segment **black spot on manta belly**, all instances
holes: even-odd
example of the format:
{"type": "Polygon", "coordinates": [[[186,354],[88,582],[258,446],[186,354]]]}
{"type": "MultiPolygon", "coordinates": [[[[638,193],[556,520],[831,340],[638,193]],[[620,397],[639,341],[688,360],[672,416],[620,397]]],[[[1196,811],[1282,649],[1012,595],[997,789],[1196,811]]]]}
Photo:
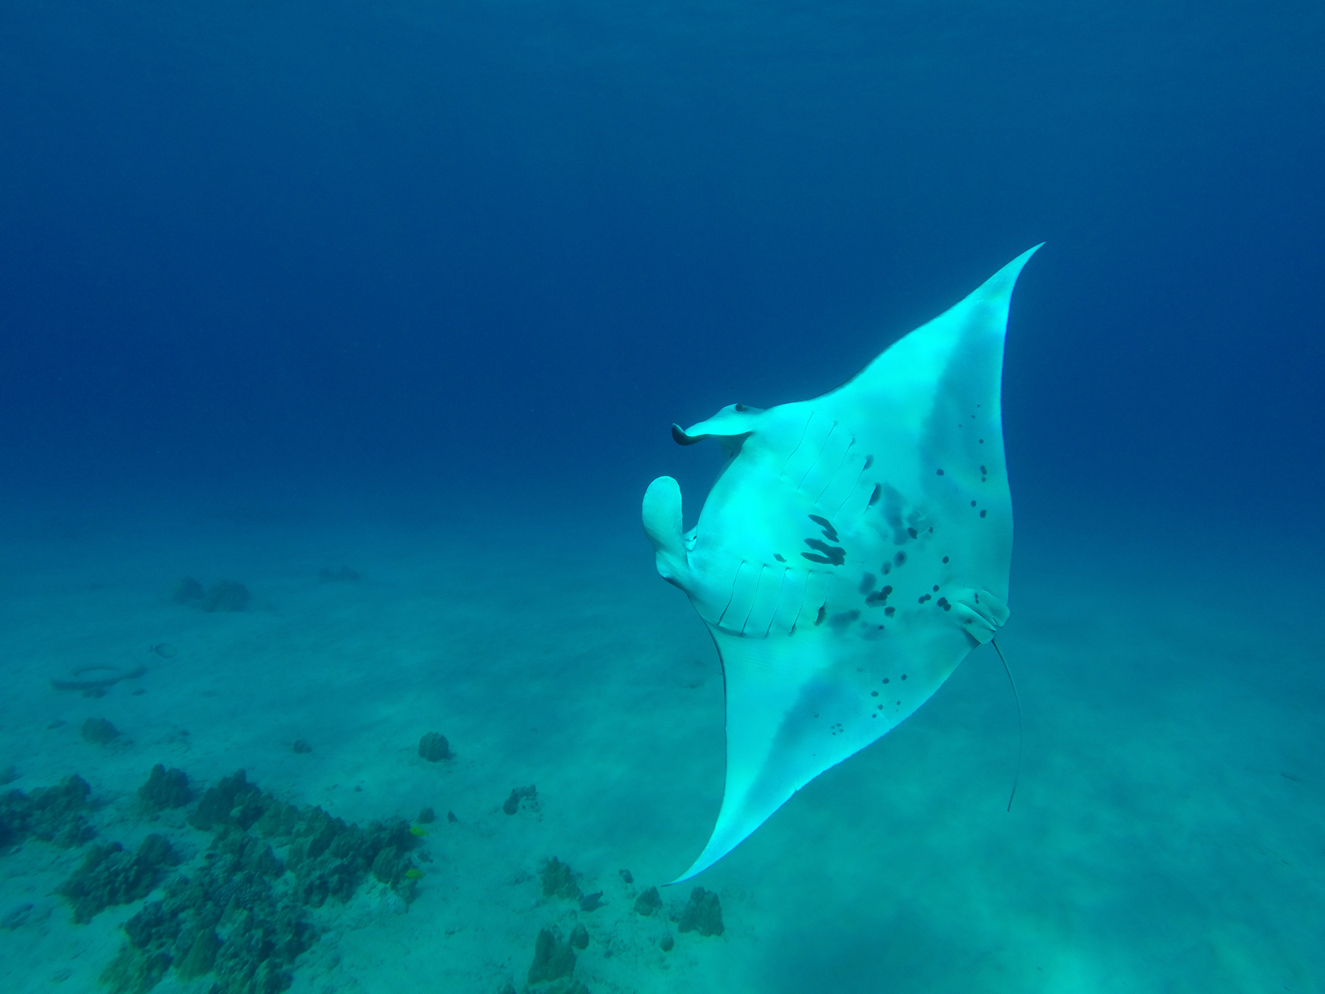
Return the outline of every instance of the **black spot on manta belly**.
{"type": "Polygon", "coordinates": [[[804,540],[805,544],[818,551],[821,555],[810,553],[800,553],[803,557],[810,561],[839,566],[845,563],[845,549],[837,546],[831,546],[819,539],[810,538],[804,540]]]}
{"type": "Polygon", "coordinates": [[[873,587],[876,577],[871,573],[867,572],[863,574],[859,587],[860,593],[868,593],[873,587]]]}
{"type": "Polygon", "coordinates": [[[853,608],[853,610],[836,614],[829,619],[830,626],[835,630],[840,632],[860,617],[860,611],[853,608]]]}
{"type": "Polygon", "coordinates": [[[905,552],[898,551],[894,557],[894,564],[899,567],[905,564],[907,559],[905,552]]]}
{"type": "Polygon", "coordinates": [[[808,515],[809,519],[821,527],[825,536],[831,541],[840,541],[835,528],[827,519],[817,515],[808,515]]]}
{"type": "Polygon", "coordinates": [[[884,603],[893,591],[891,584],[883,587],[879,592],[870,594],[866,599],[866,603],[872,606],[877,606],[884,603]]]}
{"type": "Polygon", "coordinates": [[[895,613],[896,610],[895,607],[889,606],[885,608],[884,613],[886,617],[892,617],[895,613]]]}
{"type": "Polygon", "coordinates": [[[984,519],[987,515],[987,510],[983,509],[982,509],[979,516],[984,519]]]}
{"type": "Polygon", "coordinates": [[[774,557],[778,562],[785,563],[786,561],[784,557],[779,553],[775,553],[774,557]]]}

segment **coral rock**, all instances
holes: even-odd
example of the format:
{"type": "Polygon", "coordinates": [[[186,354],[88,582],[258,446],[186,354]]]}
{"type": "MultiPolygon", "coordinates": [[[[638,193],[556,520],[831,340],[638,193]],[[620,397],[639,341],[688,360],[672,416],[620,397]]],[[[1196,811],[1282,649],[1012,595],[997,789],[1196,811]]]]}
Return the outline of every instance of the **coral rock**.
{"type": "Polygon", "coordinates": [[[561,941],[548,929],[541,929],[537,937],[534,958],[528,972],[528,984],[544,983],[569,976],[573,973],[576,961],[575,953],[569,943],[561,941]]]}
{"type": "Polygon", "coordinates": [[[246,830],[259,820],[273,802],[257,788],[247,782],[244,770],[240,770],[230,776],[223,778],[203,794],[189,821],[193,827],[205,831],[233,822],[246,830]]]}
{"type": "Polygon", "coordinates": [[[678,928],[680,932],[698,931],[702,936],[721,935],[724,931],[719,900],[716,893],[708,891],[701,887],[695,887],[692,892],[688,903],[682,915],[678,928]]]}
{"type": "Polygon", "coordinates": [[[165,866],[178,862],[169,843],[163,836],[155,834],[146,837],[135,855],[128,854],[119,843],[92,847],[79,868],[58,890],[72,904],[76,923],[86,923],[107,906],[129,903],[146,896],[158,884],[165,866]]]}
{"type": "Polygon", "coordinates": [[[209,928],[199,932],[185,955],[175,966],[181,979],[188,980],[204,975],[212,970],[220,943],[214,930],[209,928]]]}
{"type": "Polygon", "coordinates": [[[527,799],[532,803],[536,801],[537,794],[535,785],[524,787],[513,788],[508,798],[503,804],[503,811],[509,815],[515,815],[520,808],[522,801],[527,799]]]}
{"type": "Polygon", "coordinates": [[[544,867],[542,874],[542,893],[545,898],[558,897],[573,900],[580,897],[581,892],[571,868],[553,856],[544,867]]]}
{"type": "Polygon", "coordinates": [[[81,727],[81,735],[84,740],[96,744],[107,744],[119,737],[120,733],[111,722],[102,718],[88,718],[81,727]]]}
{"type": "Polygon", "coordinates": [[[654,886],[640,894],[635,903],[634,909],[639,915],[650,916],[662,909],[662,901],[658,889],[654,886]]]}
{"type": "Polygon", "coordinates": [[[184,771],[175,768],[167,769],[161,764],[157,764],[153,768],[147,781],[137,791],[140,805],[143,810],[150,813],[181,807],[191,801],[192,795],[187,775],[184,771]]]}
{"type": "Polygon", "coordinates": [[[430,762],[436,762],[453,757],[447,739],[439,732],[429,732],[420,739],[418,750],[421,757],[430,762]]]}
{"type": "Polygon", "coordinates": [[[90,786],[80,777],[72,774],[60,786],[34,789],[29,797],[19,790],[12,790],[0,797],[0,846],[19,844],[28,835],[68,848],[83,844],[96,835],[83,814],[89,807],[90,786]]]}

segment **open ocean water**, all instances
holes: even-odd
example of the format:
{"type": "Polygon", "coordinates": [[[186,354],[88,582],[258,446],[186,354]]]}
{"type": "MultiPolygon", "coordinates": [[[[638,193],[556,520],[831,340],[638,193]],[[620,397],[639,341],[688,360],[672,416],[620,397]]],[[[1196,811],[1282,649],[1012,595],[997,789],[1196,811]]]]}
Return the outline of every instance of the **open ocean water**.
{"type": "Polygon", "coordinates": [[[1325,7],[1292,0],[769,2],[216,0],[4,0],[0,18],[0,961],[6,992],[637,994],[1325,991],[1325,676],[1320,665],[1325,593],[1325,7]],[[721,465],[715,443],[679,448],[668,433],[736,401],[763,408],[822,395],[1038,241],[1011,304],[1002,410],[1017,533],[1004,649],[1020,689],[1025,748],[1015,805],[1005,810],[1018,756],[1017,708],[996,655],[981,647],[896,731],[814,780],[718,865],[660,895],[705,845],[724,792],[724,677],[712,643],[685,597],[659,579],[640,521],[640,497],[657,475],[681,481],[689,527],[721,465]]]}

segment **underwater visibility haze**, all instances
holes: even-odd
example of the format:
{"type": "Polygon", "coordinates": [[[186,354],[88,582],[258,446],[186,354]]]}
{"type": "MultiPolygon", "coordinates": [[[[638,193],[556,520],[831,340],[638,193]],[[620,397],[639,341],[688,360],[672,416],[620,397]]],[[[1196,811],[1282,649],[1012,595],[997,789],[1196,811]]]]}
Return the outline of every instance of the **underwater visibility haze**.
{"type": "Polygon", "coordinates": [[[1325,746],[1319,624],[1325,436],[1325,10],[1297,0],[729,2],[223,0],[211,5],[12,0],[0,7],[0,913],[0,956],[9,990],[291,992],[1041,992],[1325,990],[1325,746]],[[1021,276],[983,280],[1043,241],[1021,276]],[[994,632],[1021,691],[1018,707],[990,640],[994,632]]]}

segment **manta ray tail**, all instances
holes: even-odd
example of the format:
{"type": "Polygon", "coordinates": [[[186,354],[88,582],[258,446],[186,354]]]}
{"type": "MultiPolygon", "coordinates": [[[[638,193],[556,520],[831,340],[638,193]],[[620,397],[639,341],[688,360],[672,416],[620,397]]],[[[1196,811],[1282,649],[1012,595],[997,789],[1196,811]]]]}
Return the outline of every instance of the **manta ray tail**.
{"type": "Polygon", "coordinates": [[[1006,810],[1010,812],[1018,785],[1024,749],[1024,729],[1022,709],[1015,681],[1005,657],[995,638],[990,640],[1002,664],[1011,686],[1016,704],[1018,720],[1019,746],[1014,776],[1014,780],[1006,810]]]}

